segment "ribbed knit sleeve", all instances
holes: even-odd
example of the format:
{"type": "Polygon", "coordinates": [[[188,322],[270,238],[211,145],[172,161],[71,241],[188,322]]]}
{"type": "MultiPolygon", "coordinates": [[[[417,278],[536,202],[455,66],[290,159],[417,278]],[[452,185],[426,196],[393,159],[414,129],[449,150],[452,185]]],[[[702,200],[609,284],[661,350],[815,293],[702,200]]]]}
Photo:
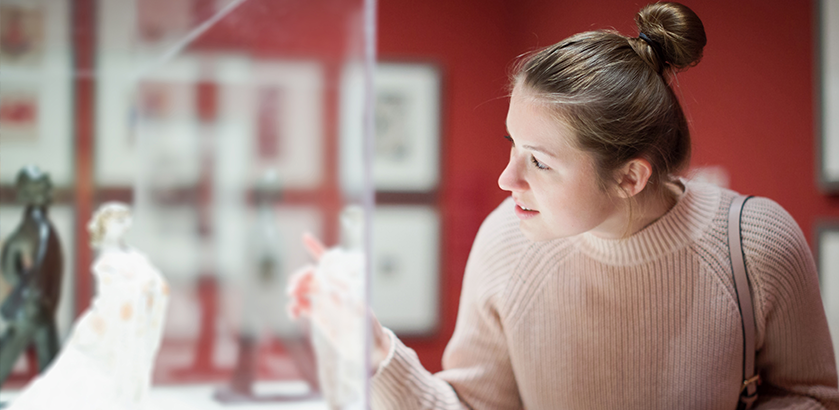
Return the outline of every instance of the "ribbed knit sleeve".
{"type": "Polygon", "coordinates": [[[392,345],[390,355],[371,381],[371,393],[372,409],[377,410],[406,409],[464,409],[455,392],[447,382],[425,370],[414,351],[406,346],[390,331],[386,330],[390,337],[392,345]]]}
{"type": "Polygon", "coordinates": [[[499,310],[503,308],[503,292],[509,279],[509,271],[523,253],[521,248],[529,244],[519,232],[517,219],[508,217],[512,214],[512,201],[506,201],[486,219],[478,233],[467,263],[455,332],[445,351],[442,372],[432,375],[422,367],[415,353],[396,339],[391,357],[374,377],[372,383],[373,409],[518,409],[522,407],[510,361],[499,310]]]}
{"type": "Polygon", "coordinates": [[[752,198],[745,205],[742,222],[743,243],[747,267],[755,296],[755,311],[757,326],[757,347],[756,366],[762,378],[757,408],[809,409],[814,408],[839,409],[839,396],[833,349],[820,293],[817,273],[814,261],[802,231],[790,215],[777,203],[765,198],[752,198]]]}

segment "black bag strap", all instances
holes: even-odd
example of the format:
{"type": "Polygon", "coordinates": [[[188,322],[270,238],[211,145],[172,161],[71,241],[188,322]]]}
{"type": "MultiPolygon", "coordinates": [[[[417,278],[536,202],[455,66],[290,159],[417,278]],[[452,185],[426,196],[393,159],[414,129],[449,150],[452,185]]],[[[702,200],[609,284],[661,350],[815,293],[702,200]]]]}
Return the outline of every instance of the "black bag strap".
{"type": "Polygon", "coordinates": [[[740,389],[740,397],[738,409],[750,409],[757,398],[757,386],[761,377],[755,374],[755,321],[751,291],[749,285],[742,245],[741,228],[742,209],[745,203],[752,196],[745,196],[739,195],[733,200],[730,208],[728,228],[729,234],[729,246],[736,293],[741,316],[741,322],[744,338],[743,377],[743,382],[740,389]]]}

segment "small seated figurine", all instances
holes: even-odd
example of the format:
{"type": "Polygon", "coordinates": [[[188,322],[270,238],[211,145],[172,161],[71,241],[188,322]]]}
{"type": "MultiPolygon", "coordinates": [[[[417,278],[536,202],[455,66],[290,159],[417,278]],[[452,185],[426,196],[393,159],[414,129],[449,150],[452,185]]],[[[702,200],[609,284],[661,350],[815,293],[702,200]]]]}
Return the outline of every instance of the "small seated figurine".
{"type": "Polygon", "coordinates": [[[74,326],[69,342],[63,348],[51,367],[32,382],[11,405],[8,410],[70,409],[138,410],[143,408],[151,382],[151,375],[156,354],[160,344],[168,299],[168,287],[162,276],[143,254],[125,245],[124,236],[131,223],[131,214],[128,207],[119,203],[106,203],[97,210],[88,226],[92,245],[100,250],[93,267],[97,285],[96,294],[88,310],[84,312],[74,326]]]}

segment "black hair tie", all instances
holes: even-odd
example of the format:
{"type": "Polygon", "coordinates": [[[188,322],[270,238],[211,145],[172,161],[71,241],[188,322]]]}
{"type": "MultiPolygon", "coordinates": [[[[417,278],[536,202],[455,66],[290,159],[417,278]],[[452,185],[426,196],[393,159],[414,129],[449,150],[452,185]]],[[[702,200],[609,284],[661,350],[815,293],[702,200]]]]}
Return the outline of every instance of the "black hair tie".
{"type": "Polygon", "coordinates": [[[653,40],[643,33],[639,33],[638,39],[639,38],[647,43],[652,49],[659,61],[659,63],[663,65],[665,63],[664,58],[664,52],[659,43],[653,40]]]}

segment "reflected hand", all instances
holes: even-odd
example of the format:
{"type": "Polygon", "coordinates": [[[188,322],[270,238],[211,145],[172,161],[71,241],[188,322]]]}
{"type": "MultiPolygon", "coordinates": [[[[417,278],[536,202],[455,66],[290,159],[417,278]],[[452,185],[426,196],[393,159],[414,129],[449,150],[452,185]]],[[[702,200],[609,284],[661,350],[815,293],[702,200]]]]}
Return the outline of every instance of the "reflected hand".
{"type": "MultiPolygon", "coordinates": [[[[287,308],[287,312],[291,318],[296,319],[301,317],[305,318],[309,318],[311,313],[311,295],[315,289],[314,274],[316,267],[312,265],[307,265],[297,271],[290,276],[287,287],[287,293],[290,298],[287,308]]],[[[303,242],[305,247],[316,261],[319,261],[321,257],[326,250],[325,246],[311,234],[305,233],[303,236],[303,242]]]]}
{"type": "MultiPolygon", "coordinates": [[[[317,289],[317,283],[314,279],[316,266],[307,265],[292,274],[288,283],[287,290],[290,300],[287,309],[289,316],[294,319],[311,317],[311,296],[317,289]]],[[[386,358],[390,350],[391,344],[390,338],[371,310],[368,310],[374,345],[371,354],[371,369],[374,373],[386,358]]],[[[304,247],[318,263],[326,251],[326,247],[316,238],[306,232],[303,236],[304,247]]]]}

